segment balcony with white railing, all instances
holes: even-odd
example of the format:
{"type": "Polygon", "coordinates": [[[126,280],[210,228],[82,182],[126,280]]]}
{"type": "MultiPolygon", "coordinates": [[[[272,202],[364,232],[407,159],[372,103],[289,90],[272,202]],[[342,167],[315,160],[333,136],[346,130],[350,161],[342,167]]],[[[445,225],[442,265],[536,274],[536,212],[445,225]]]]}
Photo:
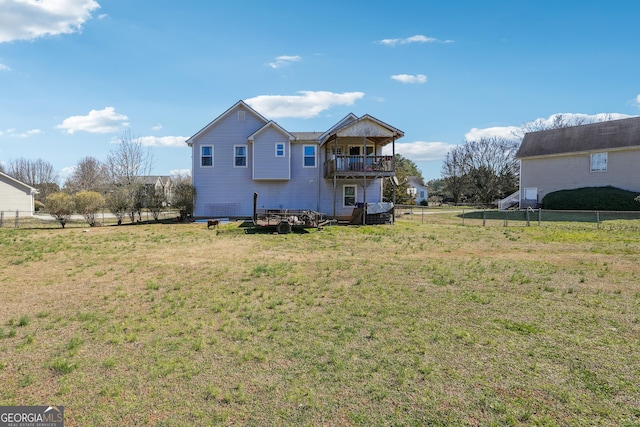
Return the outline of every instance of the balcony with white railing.
{"type": "Polygon", "coordinates": [[[340,178],[351,178],[368,177],[372,178],[385,177],[390,177],[395,175],[395,164],[393,156],[375,156],[371,155],[367,156],[357,155],[337,155],[326,161],[324,165],[324,177],[328,179],[333,177],[340,178]]]}

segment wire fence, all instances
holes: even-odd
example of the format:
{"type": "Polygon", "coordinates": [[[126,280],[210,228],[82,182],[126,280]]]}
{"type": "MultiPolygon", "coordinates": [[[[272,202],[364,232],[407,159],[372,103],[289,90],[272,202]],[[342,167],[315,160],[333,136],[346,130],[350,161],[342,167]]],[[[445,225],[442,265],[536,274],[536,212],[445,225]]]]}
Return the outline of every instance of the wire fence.
{"type": "MultiPolygon", "coordinates": [[[[61,228],[60,222],[56,218],[49,214],[41,211],[15,211],[7,210],[5,211],[0,211],[0,228],[61,228]]],[[[118,221],[115,215],[105,209],[95,214],[96,226],[116,225],[118,221]]],[[[156,222],[150,211],[143,210],[140,216],[136,215],[132,222],[129,215],[125,215],[121,224],[140,223],[147,223],[156,222]]],[[[83,215],[77,214],[72,214],[66,222],[65,228],[70,227],[88,227],[89,225],[83,215]]],[[[158,221],[167,221],[176,219],[179,215],[178,211],[167,210],[161,212],[158,217],[158,221]]]]}
{"type": "MultiPolygon", "coordinates": [[[[434,215],[449,214],[444,222],[457,223],[464,225],[516,227],[556,225],[567,226],[577,226],[599,228],[618,228],[628,226],[635,228],[640,228],[640,211],[581,211],[536,209],[518,210],[478,209],[470,208],[451,208],[441,209],[431,207],[402,205],[395,208],[396,217],[402,217],[423,223],[436,222],[434,215]]],[[[442,222],[439,216],[437,222],[442,222]]]]}

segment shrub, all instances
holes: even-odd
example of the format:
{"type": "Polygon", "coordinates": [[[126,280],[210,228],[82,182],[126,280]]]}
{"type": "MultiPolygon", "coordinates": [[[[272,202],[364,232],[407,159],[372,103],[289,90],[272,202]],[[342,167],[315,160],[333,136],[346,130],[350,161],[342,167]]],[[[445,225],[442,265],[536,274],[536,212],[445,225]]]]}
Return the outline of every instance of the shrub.
{"type": "Polygon", "coordinates": [[[105,198],[99,193],[92,191],[82,191],[77,193],[74,198],[77,212],[83,215],[88,224],[92,227],[96,225],[96,215],[101,208],[105,205],[105,198]]]}
{"type": "Polygon", "coordinates": [[[556,210],[597,210],[620,211],[627,211],[640,210],[640,204],[634,200],[640,193],[620,189],[610,186],[606,187],[588,187],[570,190],[563,190],[550,193],[545,196],[542,201],[544,205],[545,209],[556,210]]]}
{"type": "Polygon", "coordinates": [[[63,192],[59,192],[51,194],[47,198],[47,210],[61,225],[65,229],[65,225],[69,219],[74,210],[75,206],[74,200],[72,196],[63,192]]]}

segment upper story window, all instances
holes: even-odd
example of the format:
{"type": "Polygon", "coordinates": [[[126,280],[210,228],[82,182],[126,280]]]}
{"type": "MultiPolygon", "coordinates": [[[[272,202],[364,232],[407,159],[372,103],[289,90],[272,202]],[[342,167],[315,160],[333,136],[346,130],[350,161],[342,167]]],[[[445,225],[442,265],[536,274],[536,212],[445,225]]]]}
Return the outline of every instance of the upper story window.
{"type": "Polygon", "coordinates": [[[247,146],[245,145],[235,145],[234,148],[234,167],[247,167],[247,146]]]}
{"type": "Polygon", "coordinates": [[[205,146],[201,146],[200,157],[200,163],[201,167],[213,167],[213,146],[211,145],[203,145],[205,146]]]}
{"type": "Polygon", "coordinates": [[[607,171],[607,164],[608,152],[603,152],[601,153],[595,153],[591,154],[590,168],[591,172],[602,172],[607,171]]]}
{"type": "Polygon", "coordinates": [[[275,146],[275,156],[278,157],[285,157],[285,144],[283,143],[276,143],[275,146]]]}
{"type": "Polygon", "coordinates": [[[303,166],[306,167],[316,167],[316,146],[312,145],[305,145],[303,148],[303,166]]]}

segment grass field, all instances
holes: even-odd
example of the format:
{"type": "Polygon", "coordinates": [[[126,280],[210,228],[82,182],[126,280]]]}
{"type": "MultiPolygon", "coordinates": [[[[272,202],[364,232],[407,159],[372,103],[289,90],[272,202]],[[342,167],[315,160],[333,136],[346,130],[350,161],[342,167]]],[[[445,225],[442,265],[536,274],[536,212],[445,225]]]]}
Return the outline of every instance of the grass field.
{"type": "Polygon", "coordinates": [[[531,425],[554,426],[640,426],[640,221],[610,222],[605,229],[548,223],[543,227],[513,227],[462,225],[453,213],[422,218],[408,215],[392,226],[334,227],[286,235],[246,234],[237,222],[208,231],[205,224],[147,224],[131,226],[88,228],[0,229],[0,405],[64,405],[66,426],[141,425],[172,426],[196,425],[453,426],[531,425]]]}

